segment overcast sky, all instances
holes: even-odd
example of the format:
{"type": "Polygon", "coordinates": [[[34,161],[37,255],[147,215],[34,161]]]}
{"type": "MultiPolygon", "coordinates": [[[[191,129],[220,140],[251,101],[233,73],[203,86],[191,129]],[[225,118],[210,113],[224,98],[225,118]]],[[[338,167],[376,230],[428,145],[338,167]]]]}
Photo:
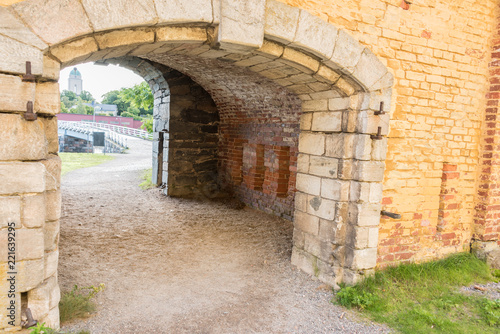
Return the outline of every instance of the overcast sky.
{"type": "Polygon", "coordinates": [[[68,82],[69,74],[74,67],[76,67],[82,76],[83,84],[83,90],[89,91],[95,99],[100,103],[102,99],[102,95],[112,90],[117,90],[124,87],[131,87],[142,82],[143,78],[137,75],[130,70],[114,65],[103,66],[95,65],[92,63],[84,63],[76,66],[68,67],[60,71],[60,76],[59,83],[61,91],[68,89],[68,82]]]}

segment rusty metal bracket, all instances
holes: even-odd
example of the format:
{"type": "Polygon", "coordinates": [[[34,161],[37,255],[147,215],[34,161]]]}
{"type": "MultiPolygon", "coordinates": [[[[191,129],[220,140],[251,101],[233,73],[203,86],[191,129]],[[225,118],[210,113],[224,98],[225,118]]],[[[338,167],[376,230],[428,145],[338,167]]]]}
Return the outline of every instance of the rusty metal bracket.
{"type": "Polygon", "coordinates": [[[25,328],[29,328],[34,326],[38,324],[38,321],[33,319],[33,317],[30,309],[28,308],[27,307],[24,311],[26,315],[27,320],[22,323],[22,327],[25,328]]]}
{"type": "Polygon", "coordinates": [[[383,138],[383,136],[381,134],[382,129],[379,125],[378,130],[376,135],[370,135],[370,138],[373,140],[382,140],[383,138]]]}
{"type": "Polygon", "coordinates": [[[402,0],[400,6],[402,8],[405,10],[409,10],[410,6],[413,3],[407,0],[402,0]]]}
{"type": "Polygon", "coordinates": [[[32,74],[31,69],[31,63],[30,61],[26,61],[26,73],[27,74],[23,75],[22,80],[24,82],[35,82],[35,76],[32,74]]]}
{"type": "Polygon", "coordinates": [[[386,216],[391,218],[394,219],[401,219],[401,214],[394,213],[382,210],[381,213],[382,216],[386,216]]]}
{"type": "Polygon", "coordinates": [[[375,115],[383,115],[387,113],[384,110],[383,112],[384,106],[384,102],[382,102],[384,101],[380,102],[380,109],[379,111],[375,111],[374,114],[375,115]]]}
{"type": "Polygon", "coordinates": [[[25,113],[24,114],[24,118],[28,121],[34,121],[37,119],[37,115],[34,113],[33,108],[33,103],[32,101],[28,101],[27,104],[27,109],[25,113]]]}

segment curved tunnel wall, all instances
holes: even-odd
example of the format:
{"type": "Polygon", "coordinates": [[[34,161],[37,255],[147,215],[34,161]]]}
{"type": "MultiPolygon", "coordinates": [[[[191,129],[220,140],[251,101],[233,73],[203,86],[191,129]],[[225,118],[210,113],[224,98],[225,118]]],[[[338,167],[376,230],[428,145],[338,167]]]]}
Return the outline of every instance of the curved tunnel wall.
{"type": "MultiPolygon", "coordinates": [[[[218,149],[218,184],[221,190],[234,195],[247,204],[273,214],[292,219],[296,175],[301,102],[296,94],[244,67],[218,60],[176,55],[163,55],[149,58],[155,61],[172,67],[187,74],[202,86],[212,97],[217,107],[220,116],[218,149]]],[[[298,73],[297,69],[291,73],[298,73]]]]}

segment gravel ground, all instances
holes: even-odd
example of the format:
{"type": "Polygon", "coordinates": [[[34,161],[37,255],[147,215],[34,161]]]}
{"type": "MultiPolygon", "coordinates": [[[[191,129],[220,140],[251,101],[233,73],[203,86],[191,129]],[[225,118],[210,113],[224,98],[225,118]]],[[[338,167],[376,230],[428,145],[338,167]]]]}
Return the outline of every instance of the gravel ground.
{"type": "Polygon", "coordinates": [[[69,291],[74,284],[81,286],[105,284],[107,288],[97,296],[98,312],[90,318],[62,325],[64,331],[86,329],[94,333],[310,333],[387,333],[392,331],[385,326],[362,320],[353,313],[331,303],[332,293],[329,288],[290,265],[292,229],[292,223],[249,208],[237,210],[224,203],[170,198],[161,195],[157,189],[143,191],[138,186],[141,171],[150,167],[151,144],[141,140],[129,139],[130,153],[117,156],[115,160],[94,167],[73,171],[64,176],[62,183],[63,199],[63,216],[61,220],[59,282],[63,291],[69,291]]]}
{"type": "Polygon", "coordinates": [[[491,283],[483,284],[475,284],[467,287],[463,287],[461,288],[461,292],[471,295],[476,295],[484,297],[495,300],[496,299],[500,299],[500,283],[490,282],[491,283]]]}

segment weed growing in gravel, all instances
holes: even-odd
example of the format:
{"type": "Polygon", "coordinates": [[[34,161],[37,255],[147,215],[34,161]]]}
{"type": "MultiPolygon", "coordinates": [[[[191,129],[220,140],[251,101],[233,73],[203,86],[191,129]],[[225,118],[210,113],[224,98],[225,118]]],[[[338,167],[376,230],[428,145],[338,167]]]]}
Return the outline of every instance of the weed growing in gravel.
{"type": "Polygon", "coordinates": [[[56,331],[50,328],[45,326],[45,323],[39,323],[35,326],[37,327],[32,327],[30,334],[56,334],[56,331]]]}
{"type": "Polygon", "coordinates": [[[339,304],[348,307],[356,307],[362,309],[364,309],[370,306],[377,301],[377,296],[369,292],[365,291],[357,291],[354,287],[350,287],[342,286],[341,290],[337,293],[336,297],[339,304]]]}
{"type": "Polygon", "coordinates": [[[96,310],[96,306],[93,299],[100,291],[104,290],[105,286],[101,283],[98,287],[94,286],[79,288],[76,284],[72,290],[62,295],[60,303],[59,302],[60,318],[61,322],[65,322],[77,318],[83,318],[87,317],[96,310]]]}
{"type": "Polygon", "coordinates": [[[81,331],[68,333],[62,332],[57,331],[49,327],[45,326],[45,323],[38,323],[36,326],[31,328],[30,334],[90,334],[90,332],[85,330],[81,331]]]}
{"type": "Polygon", "coordinates": [[[152,169],[146,169],[148,170],[144,170],[141,175],[141,179],[144,180],[140,185],[139,183],[139,187],[144,190],[150,189],[156,187],[156,185],[152,183],[152,169]]]}
{"type": "Polygon", "coordinates": [[[481,297],[465,295],[459,292],[460,286],[467,286],[473,283],[483,283],[493,280],[490,270],[486,264],[469,253],[455,254],[447,259],[421,264],[405,264],[379,271],[373,276],[366,279],[353,287],[343,287],[336,295],[335,302],[344,306],[357,308],[374,320],[379,322],[383,322],[405,333],[478,333],[478,327],[482,333],[498,333],[500,326],[500,301],[492,301],[481,297]]]}

